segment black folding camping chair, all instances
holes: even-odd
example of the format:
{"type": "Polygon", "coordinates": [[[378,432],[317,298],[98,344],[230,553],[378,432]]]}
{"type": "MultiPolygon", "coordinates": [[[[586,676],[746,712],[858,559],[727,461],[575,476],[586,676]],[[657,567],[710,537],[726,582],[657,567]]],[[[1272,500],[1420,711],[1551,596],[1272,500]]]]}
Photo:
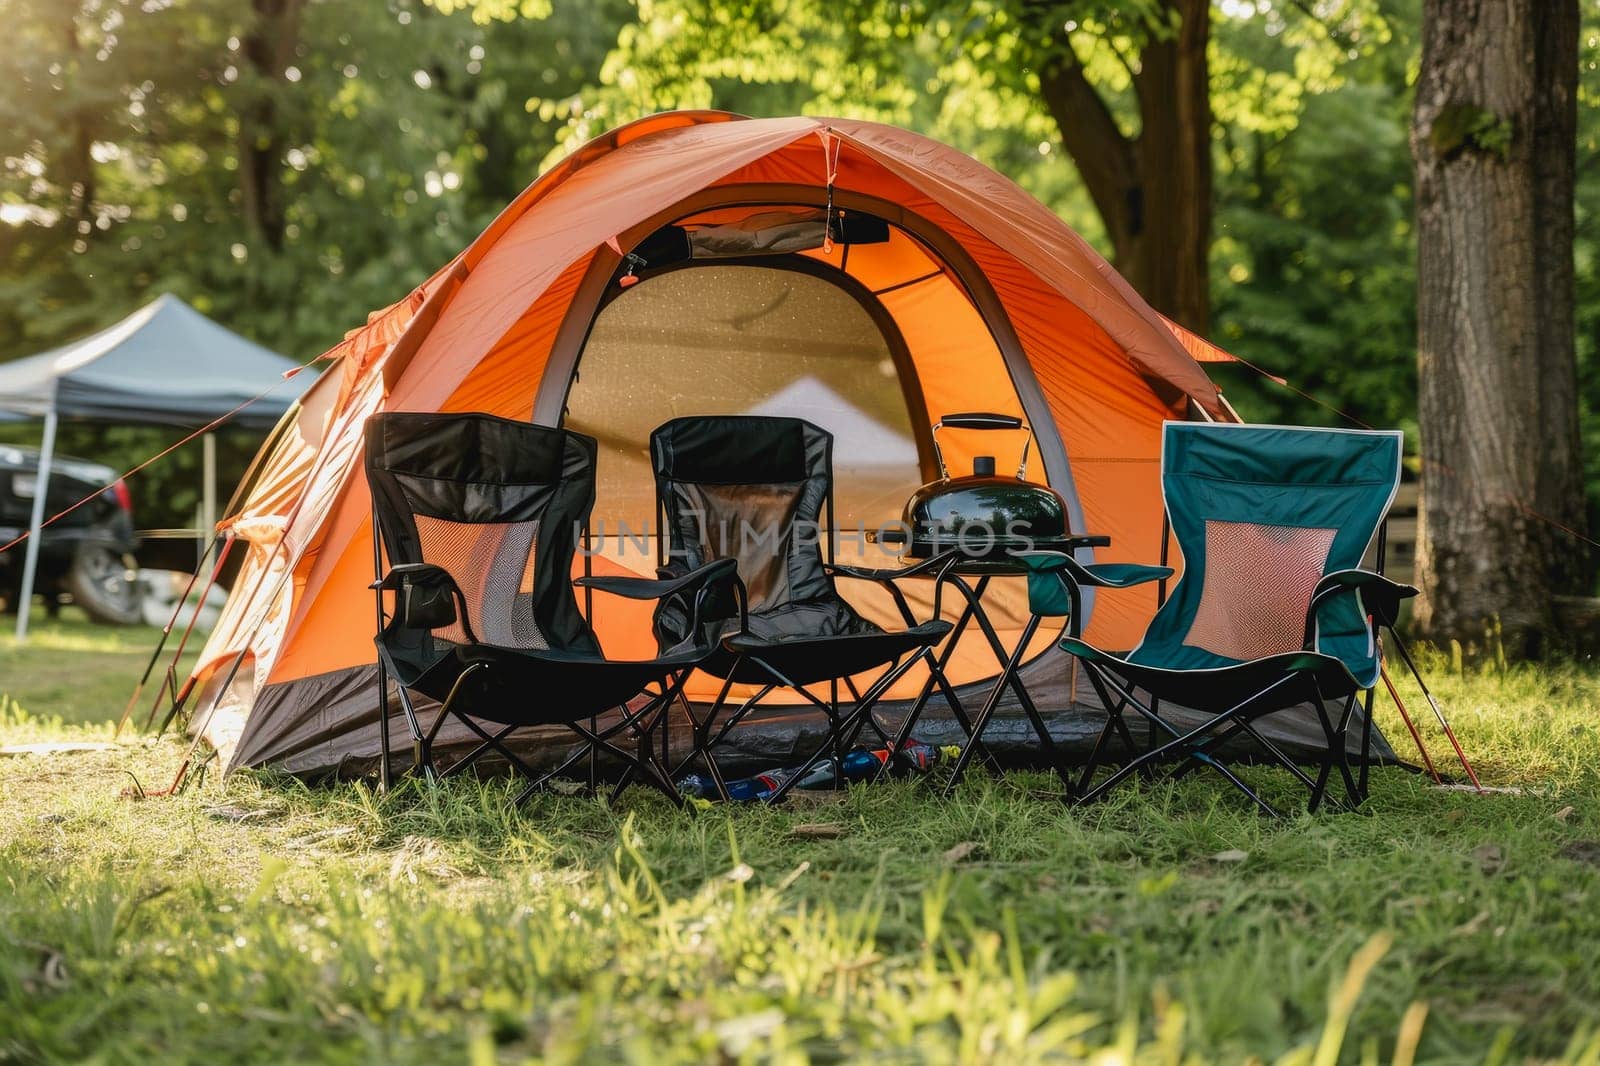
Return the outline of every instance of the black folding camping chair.
{"type": "MultiPolygon", "coordinates": [[[[824,560],[819,541],[833,529],[831,434],[807,421],[783,417],[704,416],[675,419],[653,431],[651,445],[662,531],[663,573],[693,572],[714,560],[735,560],[748,596],[748,611],[737,622],[730,612],[708,624],[707,640],[720,641],[721,650],[700,664],[700,669],[723,680],[719,695],[702,716],[692,714],[695,744],[690,758],[702,761],[724,799],[728,792],[713,749],[775,689],[788,689],[826,716],[827,741],[769,799],[775,802],[824,757],[832,756],[836,783],[841,760],[866,727],[887,745],[891,740],[872,715],[876,704],[918,661],[925,662],[952,706],[960,707],[929,650],[952,630],[941,618],[936,595],[931,621],[917,622],[894,580],[953,564],[955,551],[897,570],[840,567],[824,560]],[[907,627],[890,633],[862,616],[836,592],[837,575],[871,581],[888,588],[907,627]],[[758,691],[725,715],[734,684],[754,685],[758,691]],[[874,669],[882,672],[864,688],[857,689],[852,678],[874,669]],[[853,699],[848,711],[840,703],[841,682],[853,699]],[[826,683],[827,699],[811,690],[826,683]]],[[[678,603],[663,603],[654,620],[659,643],[669,647],[688,638],[693,625],[678,603]]]]}
{"type": "MultiPolygon", "coordinates": [[[[1109,715],[1076,788],[1079,801],[1094,800],[1134,773],[1174,761],[1179,776],[1203,765],[1217,771],[1268,814],[1277,813],[1224,762],[1225,745],[1242,736],[1308,788],[1310,810],[1318,809],[1336,769],[1351,807],[1364,800],[1372,724],[1369,705],[1361,724],[1362,775],[1352,773],[1347,749],[1358,696],[1377,683],[1382,665],[1377,630],[1395,625],[1401,602],[1417,590],[1359,568],[1399,484],[1401,433],[1219,424],[1167,423],[1163,435],[1162,486],[1170,525],[1183,557],[1184,571],[1135,650],[1119,656],[1072,636],[1060,646],[1079,658],[1109,715]],[[1313,778],[1256,727],[1261,717],[1286,711],[1314,716],[1326,740],[1313,778]],[[1148,725],[1150,746],[1097,785],[1093,780],[1115,737],[1130,755],[1139,751],[1125,718],[1131,710],[1148,725]],[[1197,726],[1182,729],[1161,712],[1162,703],[1196,711],[1205,719],[1197,726]]],[[[1162,567],[1126,574],[1136,582],[1161,579],[1162,567]]],[[[1070,581],[1073,567],[1058,572],[1070,581]]]]}
{"type": "Polygon", "coordinates": [[[438,774],[432,750],[442,724],[453,718],[478,739],[475,747],[443,772],[455,773],[493,752],[530,781],[515,802],[590,757],[590,786],[595,784],[594,758],[603,752],[624,764],[617,791],[636,778],[679,800],[678,790],[653,750],[654,732],[689,672],[717,648],[703,639],[705,625],[720,609],[736,613],[744,601],[732,561],[710,562],[669,581],[607,576],[583,581],[598,590],[672,605],[695,624],[651,661],[608,661],[577,605],[570,578],[577,540],[595,500],[596,441],[580,434],[479,414],[382,413],[366,425],[366,473],[372,490],[379,664],[385,770],[388,765],[389,678],[397,681],[401,708],[413,739],[415,765],[430,777],[438,774]],[[582,741],[556,767],[540,774],[512,750],[506,739],[518,728],[564,725],[582,741]],[[413,697],[415,692],[441,705],[428,728],[423,729],[413,697]]]}

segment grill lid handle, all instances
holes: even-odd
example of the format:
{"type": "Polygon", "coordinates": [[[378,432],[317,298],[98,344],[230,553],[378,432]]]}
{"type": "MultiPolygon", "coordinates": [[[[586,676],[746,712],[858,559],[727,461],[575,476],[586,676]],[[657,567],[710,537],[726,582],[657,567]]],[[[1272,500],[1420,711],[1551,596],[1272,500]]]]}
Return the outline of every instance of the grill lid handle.
{"type": "Polygon", "coordinates": [[[1015,416],[986,412],[963,412],[943,415],[931,428],[932,441],[941,481],[950,477],[938,441],[938,431],[943,428],[974,430],[1022,430],[1026,435],[1016,476],[1019,481],[1026,480],[1027,461],[1033,442],[1032,430],[1022,419],[1015,416]]]}
{"type": "Polygon", "coordinates": [[[939,424],[952,428],[978,430],[1014,430],[1024,428],[1021,418],[1004,414],[977,412],[966,412],[942,415],[939,424]]]}

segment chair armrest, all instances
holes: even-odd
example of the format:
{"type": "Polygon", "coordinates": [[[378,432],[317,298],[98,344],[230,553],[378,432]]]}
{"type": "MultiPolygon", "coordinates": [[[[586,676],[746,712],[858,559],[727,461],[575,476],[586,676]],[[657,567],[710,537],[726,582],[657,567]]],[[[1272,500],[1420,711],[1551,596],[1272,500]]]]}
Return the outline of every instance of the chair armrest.
{"type": "Polygon", "coordinates": [[[748,595],[737,573],[737,561],[731,557],[712,561],[684,574],[653,579],[622,576],[585,577],[575,580],[575,585],[638,600],[655,599],[664,607],[669,601],[679,600],[687,617],[688,632],[697,638],[702,625],[738,617],[740,633],[748,629],[748,595]]]}
{"type": "Polygon", "coordinates": [[[625,576],[589,576],[576,579],[574,585],[637,600],[658,600],[734,577],[738,566],[733,558],[712,561],[681,576],[659,579],[625,576]]]}
{"type": "Polygon", "coordinates": [[[1343,593],[1351,592],[1360,593],[1361,603],[1377,625],[1391,627],[1397,623],[1401,602],[1419,594],[1419,590],[1413,586],[1393,581],[1380,574],[1360,569],[1347,569],[1326,574],[1316,585],[1308,608],[1307,625],[1308,642],[1313,632],[1316,615],[1323,604],[1343,593]]]}
{"type": "Polygon", "coordinates": [[[1171,567],[1124,563],[1081,564],[1067,553],[1048,551],[1017,552],[1013,556],[1035,573],[1059,573],[1081,587],[1127,588],[1170,578],[1174,572],[1171,567]]]}
{"type": "Polygon", "coordinates": [[[404,563],[396,565],[368,587],[380,594],[384,591],[394,592],[395,607],[391,625],[406,629],[431,630],[446,627],[458,622],[469,640],[476,642],[477,638],[471,626],[464,595],[452,575],[440,565],[426,563],[404,563]]]}
{"type": "Polygon", "coordinates": [[[1070,534],[1058,542],[1069,550],[1075,550],[1081,548],[1090,548],[1107,547],[1111,545],[1112,539],[1109,535],[1097,534],[1070,534]]]}
{"type": "Polygon", "coordinates": [[[893,568],[860,567],[837,564],[825,564],[824,569],[830,575],[878,583],[890,583],[901,579],[936,573],[951,563],[960,553],[960,549],[950,549],[906,566],[893,568]]]}
{"type": "Polygon", "coordinates": [[[367,586],[372,590],[395,590],[407,583],[414,583],[424,580],[433,580],[455,584],[454,580],[445,568],[429,563],[408,563],[394,565],[379,579],[367,586]]]}
{"type": "Polygon", "coordinates": [[[1069,554],[1055,551],[1015,552],[1012,557],[1027,568],[1029,611],[1041,617],[1065,617],[1069,619],[1071,636],[1079,635],[1082,619],[1082,588],[1127,588],[1170,577],[1173,571],[1167,567],[1116,563],[1083,565],[1069,554]]]}
{"type": "Polygon", "coordinates": [[[952,548],[906,566],[897,568],[872,568],[825,564],[825,571],[831,576],[840,576],[878,584],[890,594],[905,624],[913,628],[919,624],[906,597],[897,584],[899,580],[927,575],[934,579],[934,595],[931,618],[938,619],[941,615],[944,578],[958,562],[961,555],[960,549],[952,548]]]}

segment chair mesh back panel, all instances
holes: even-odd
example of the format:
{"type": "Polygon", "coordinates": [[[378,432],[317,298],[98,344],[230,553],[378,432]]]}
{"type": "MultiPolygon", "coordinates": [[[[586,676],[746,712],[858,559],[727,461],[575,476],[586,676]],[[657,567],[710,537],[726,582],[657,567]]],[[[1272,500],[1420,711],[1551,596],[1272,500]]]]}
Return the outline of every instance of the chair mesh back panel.
{"type": "Polygon", "coordinates": [[[1205,522],[1206,572],[1201,599],[1183,644],[1236,660],[1248,660],[1302,648],[1305,618],[1316,584],[1322,576],[1337,530],[1209,520],[1205,522]]]}
{"type": "Polygon", "coordinates": [[[707,416],[675,419],[658,428],[651,439],[659,497],[664,505],[672,562],[692,568],[718,558],[735,557],[748,592],[752,615],[795,603],[834,595],[826,574],[817,534],[829,486],[832,439],[825,431],[799,419],[745,416],[707,416]]]}
{"type": "MultiPolygon", "coordinates": [[[[1184,572],[1130,658],[1137,662],[1173,669],[1211,669],[1303,647],[1306,609],[1317,581],[1326,573],[1358,567],[1398,487],[1401,433],[1172,422],[1163,431],[1162,487],[1171,526],[1184,562],[1184,572]]],[[[1335,598],[1318,611],[1315,649],[1341,659],[1364,687],[1377,679],[1376,653],[1359,599],[1352,595],[1335,598]]]]}
{"type": "MultiPolygon", "coordinates": [[[[540,632],[533,613],[533,585],[539,522],[493,523],[461,523],[418,514],[416,521],[424,561],[447,569],[462,591],[477,639],[490,644],[525,649],[548,650],[549,644],[540,632]]],[[[459,622],[434,631],[435,636],[458,643],[467,643],[467,635],[459,622]]]]}
{"type": "MultiPolygon", "coordinates": [[[[664,510],[671,561],[675,566],[693,568],[718,558],[735,558],[748,592],[750,633],[764,638],[835,635],[878,631],[839,596],[825,568],[819,538],[830,487],[832,438],[826,431],[801,419],[757,416],[700,416],[676,419],[659,427],[650,438],[658,495],[664,510]]],[[[667,643],[683,638],[674,619],[662,613],[656,619],[658,637],[667,643]]]]}
{"type": "Polygon", "coordinates": [[[729,486],[680,483],[677,487],[679,498],[689,512],[701,516],[693,536],[699,542],[690,551],[702,559],[736,558],[754,610],[791,601],[790,560],[804,483],[791,483],[760,486],[729,486]]]}
{"type": "MultiPolygon", "coordinates": [[[[598,645],[579,611],[570,581],[577,536],[593,504],[596,445],[592,437],[489,415],[387,412],[369,418],[366,430],[366,469],[387,564],[430,563],[449,571],[464,595],[470,627],[480,642],[514,648],[598,653],[598,645]]],[[[384,638],[403,658],[424,665],[468,637],[459,622],[431,633],[389,634],[384,638]]]]}

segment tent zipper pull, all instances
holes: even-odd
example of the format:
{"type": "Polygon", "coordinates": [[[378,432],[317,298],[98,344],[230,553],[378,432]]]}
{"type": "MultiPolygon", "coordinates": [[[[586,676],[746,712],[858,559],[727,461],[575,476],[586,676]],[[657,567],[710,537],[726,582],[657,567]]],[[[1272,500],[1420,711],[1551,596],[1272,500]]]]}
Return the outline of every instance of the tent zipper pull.
{"type": "Polygon", "coordinates": [[[624,255],[624,261],[627,265],[626,273],[618,279],[618,283],[621,288],[627,288],[641,280],[636,274],[636,270],[647,266],[647,260],[631,252],[624,255]]]}

